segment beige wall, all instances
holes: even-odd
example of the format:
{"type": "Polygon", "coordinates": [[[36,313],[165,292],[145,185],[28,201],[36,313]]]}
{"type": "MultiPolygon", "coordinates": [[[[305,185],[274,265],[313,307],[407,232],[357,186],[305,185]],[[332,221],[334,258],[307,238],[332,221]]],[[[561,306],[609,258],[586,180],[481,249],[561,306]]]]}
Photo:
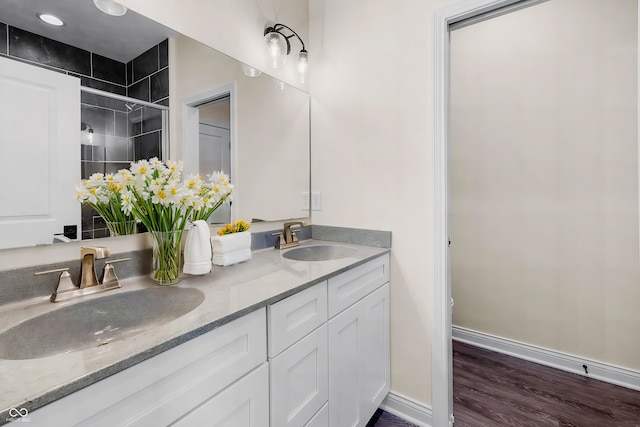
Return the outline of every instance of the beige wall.
{"type": "Polygon", "coordinates": [[[431,377],[433,258],[432,250],[433,206],[431,167],[433,144],[433,100],[432,25],[434,11],[457,2],[453,0],[396,0],[310,0],[311,49],[315,52],[311,84],[312,104],[312,187],[323,194],[323,211],[312,213],[312,223],[389,230],[393,232],[391,276],[391,359],[392,391],[431,406],[431,377]]]}
{"type": "Polygon", "coordinates": [[[243,219],[249,221],[255,218],[266,220],[279,220],[306,216],[308,211],[302,211],[301,192],[308,191],[309,173],[309,94],[288,85],[278,86],[274,79],[266,75],[257,78],[245,77],[238,62],[190,38],[183,36],[170,40],[170,118],[171,152],[173,158],[181,158],[182,134],[182,101],[234,83],[236,92],[236,102],[235,109],[236,127],[231,129],[233,155],[232,176],[234,187],[233,219],[243,219]],[[273,191],[279,192],[281,196],[277,198],[273,191]]]}
{"type": "Polygon", "coordinates": [[[226,99],[209,104],[198,108],[200,121],[202,123],[210,124],[229,129],[231,125],[230,108],[230,99],[226,97],[226,99]]]}
{"type": "MultiPolygon", "coordinates": [[[[263,32],[266,26],[279,22],[289,26],[297,32],[305,43],[308,41],[308,2],[297,0],[160,0],[153,1],[145,0],[118,0],[121,4],[185,35],[201,42],[253,67],[264,71],[275,77],[301,89],[308,90],[308,83],[302,82],[296,68],[297,54],[301,48],[297,41],[292,41],[292,52],[283,68],[274,70],[266,66],[263,32]]],[[[309,64],[313,63],[313,54],[309,49],[309,64]]]]}
{"type": "Polygon", "coordinates": [[[640,299],[640,266],[638,230],[637,67],[637,0],[555,0],[454,31],[451,37],[451,58],[452,280],[455,325],[628,368],[640,369],[640,342],[635,338],[640,327],[637,304],[640,299]]]}

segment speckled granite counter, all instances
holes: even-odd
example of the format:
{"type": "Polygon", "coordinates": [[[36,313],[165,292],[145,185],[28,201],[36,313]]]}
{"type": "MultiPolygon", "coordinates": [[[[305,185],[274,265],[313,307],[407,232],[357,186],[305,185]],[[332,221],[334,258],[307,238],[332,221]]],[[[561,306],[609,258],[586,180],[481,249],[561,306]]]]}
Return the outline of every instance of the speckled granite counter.
{"type": "MultiPolygon", "coordinates": [[[[324,261],[295,261],[284,258],[281,251],[270,249],[254,251],[251,261],[227,267],[214,267],[212,273],[204,276],[183,275],[180,283],[173,286],[181,288],[195,288],[204,293],[205,299],[197,308],[170,322],[146,327],[138,333],[121,340],[112,341],[108,344],[80,351],[27,360],[0,360],[0,382],[2,389],[0,396],[0,425],[8,421],[10,408],[25,408],[31,411],[202,334],[255,310],[280,300],[333,276],[389,252],[389,249],[340,243],[310,240],[303,242],[301,246],[333,244],[355,248],[353,255],[347,258],[324,261]]],[[[137,277],[123,280],[121,289],[83,297],[67,302],[51,304],[46,294],[40,299],[0,307],[0,332],[34,316],[92,299],[157,286],[147,277],[137,277]]],[[[54,333],[65,334],[65,329],[54,333]]]]}

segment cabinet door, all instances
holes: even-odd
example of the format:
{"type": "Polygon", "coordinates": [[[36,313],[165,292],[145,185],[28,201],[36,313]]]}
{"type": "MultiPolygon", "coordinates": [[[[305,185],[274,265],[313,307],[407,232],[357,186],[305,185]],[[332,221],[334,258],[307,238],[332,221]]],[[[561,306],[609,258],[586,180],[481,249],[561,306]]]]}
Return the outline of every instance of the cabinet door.
{"type": "Polygon", "coordinates": [[[293,345],[276,357],[270,360],[271,381],[270,385],[271,411],[271,425],[279,427],[302,427],[309,422],[320,408],[327,402],[328,396],[327,326],[323,325],[293,345]]]}
{"type": "Polygon", "coordinates": [[[268,363],[265,363],[224,390],[211,398],[172,425],[178,427],[204,426],[213,427],[269,427],[268,363]]]}
{"type": "Polygon", "coordinates": [[[370,294],[329,321],[328,337],[329,349],[329,405],[330,425],[355,427],[365,425],[386,396],[390,388],[389,309],[389,285],[387,284],[370,294]]]}
{"type": "Polygon", "coordinates": [[[390,390],[390,370],[389,313],[389,285],[387,284],[366,297],[360,303],[361,316],[363,320],[359,343],[360,367],[360,401],[362,412],[368,419],[380,405],[390,390]]]}
{"type": "Polygon", "coordinates": [[[312,419],[304,427],[329,427],[329,416],[328,403],[326,403],[318,413],[316,413],[312,419]]]}
{"type": "Polygon", "coordinates": [[[361,418],[359,399],[359,348],[358,344],[362,320],[358,309],[360,305],[356,304],[345,310],[328,322],[329,370],[329,426],[352,427],[360,425],[361,418]]]}

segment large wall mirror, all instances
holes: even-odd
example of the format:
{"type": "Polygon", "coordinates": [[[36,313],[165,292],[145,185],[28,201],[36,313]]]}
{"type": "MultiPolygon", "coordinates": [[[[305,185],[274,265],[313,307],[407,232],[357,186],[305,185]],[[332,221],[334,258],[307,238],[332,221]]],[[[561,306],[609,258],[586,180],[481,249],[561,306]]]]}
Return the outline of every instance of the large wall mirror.
{"type": "MultiPolygon", "coordinates": [[[[185,160],[185,173],[200,172],[203,176],[212,172],[201,168],[220,168],[230,175],[236,190],[231,207],[209,222],[226,222],[233,219],[252,221],[276,221],[309,217],[309,208],[303,204],[303,193],[310,189],[309,98],[307,93],[254,70],[243,69],[243,63],[131,11],[120,17],[109,16],[98,10],[90,0],[5,0],[0,9],[0,58],[26,66],[78,77],[82,86],[112,92],[114,99],[103,99],[91,91],[81,92],[82,117],[72,124],[74,135],[64,142],[72,145],[79,164],[68,170],[70,177],[52,181],[49,186],[58,189],[58,197],[73,205],[79,217],[81,207],[69,182],[77,182],[95,167],[106,172],[128,167],[129,161],[158,154],[173,160],[185,160]],[[55,14],[65,21],[63,27],[52,27],[40,21],[37,15],[44,12],[55,14]],[[225,161],[209,157],[218,155],[220,145],[218,132],[221,128],[228,141],[225,161]],[[94,110],[108,110],[108,117],[96,116],[94,110]],[[29,43],[47,47],[40,52],[30,47],[29,43]],[[115,78],[108,74],[117,69],[115,78]]],[[[0,236],[0,249],[54,243],[53,233],[48,229],[31,243],[10,239],[3,232],[0,236]]],[[[16,223],[29,224],[30,218],[11,213],[0,219],[8,233],[16,223]]],[[[78,230],[78,239],[109,236],[99,234],[97,228],[89,233],[78,230]]],[[[4,157],[12,144],[7,140],[0,143],[4,157]]],[[[83,219],[77,220],[82,229],[89,230],[83,219]]],[[[47,218],[46,207],[41,209],[42,218],[47,218]]],[[[8,193],[3,198],[16,196],[8,193]]]]}

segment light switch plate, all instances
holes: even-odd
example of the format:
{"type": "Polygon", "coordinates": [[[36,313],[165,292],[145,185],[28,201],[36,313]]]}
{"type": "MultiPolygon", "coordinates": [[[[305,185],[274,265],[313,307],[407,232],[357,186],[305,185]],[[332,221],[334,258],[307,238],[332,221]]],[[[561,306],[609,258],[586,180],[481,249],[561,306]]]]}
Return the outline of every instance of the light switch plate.
{"type": "Polygon", "coordinates": [[[311,210],[314,211],[321,211],[322,209],[322,193],[320,192],[312,192],[311,195],[311,210]]]}

